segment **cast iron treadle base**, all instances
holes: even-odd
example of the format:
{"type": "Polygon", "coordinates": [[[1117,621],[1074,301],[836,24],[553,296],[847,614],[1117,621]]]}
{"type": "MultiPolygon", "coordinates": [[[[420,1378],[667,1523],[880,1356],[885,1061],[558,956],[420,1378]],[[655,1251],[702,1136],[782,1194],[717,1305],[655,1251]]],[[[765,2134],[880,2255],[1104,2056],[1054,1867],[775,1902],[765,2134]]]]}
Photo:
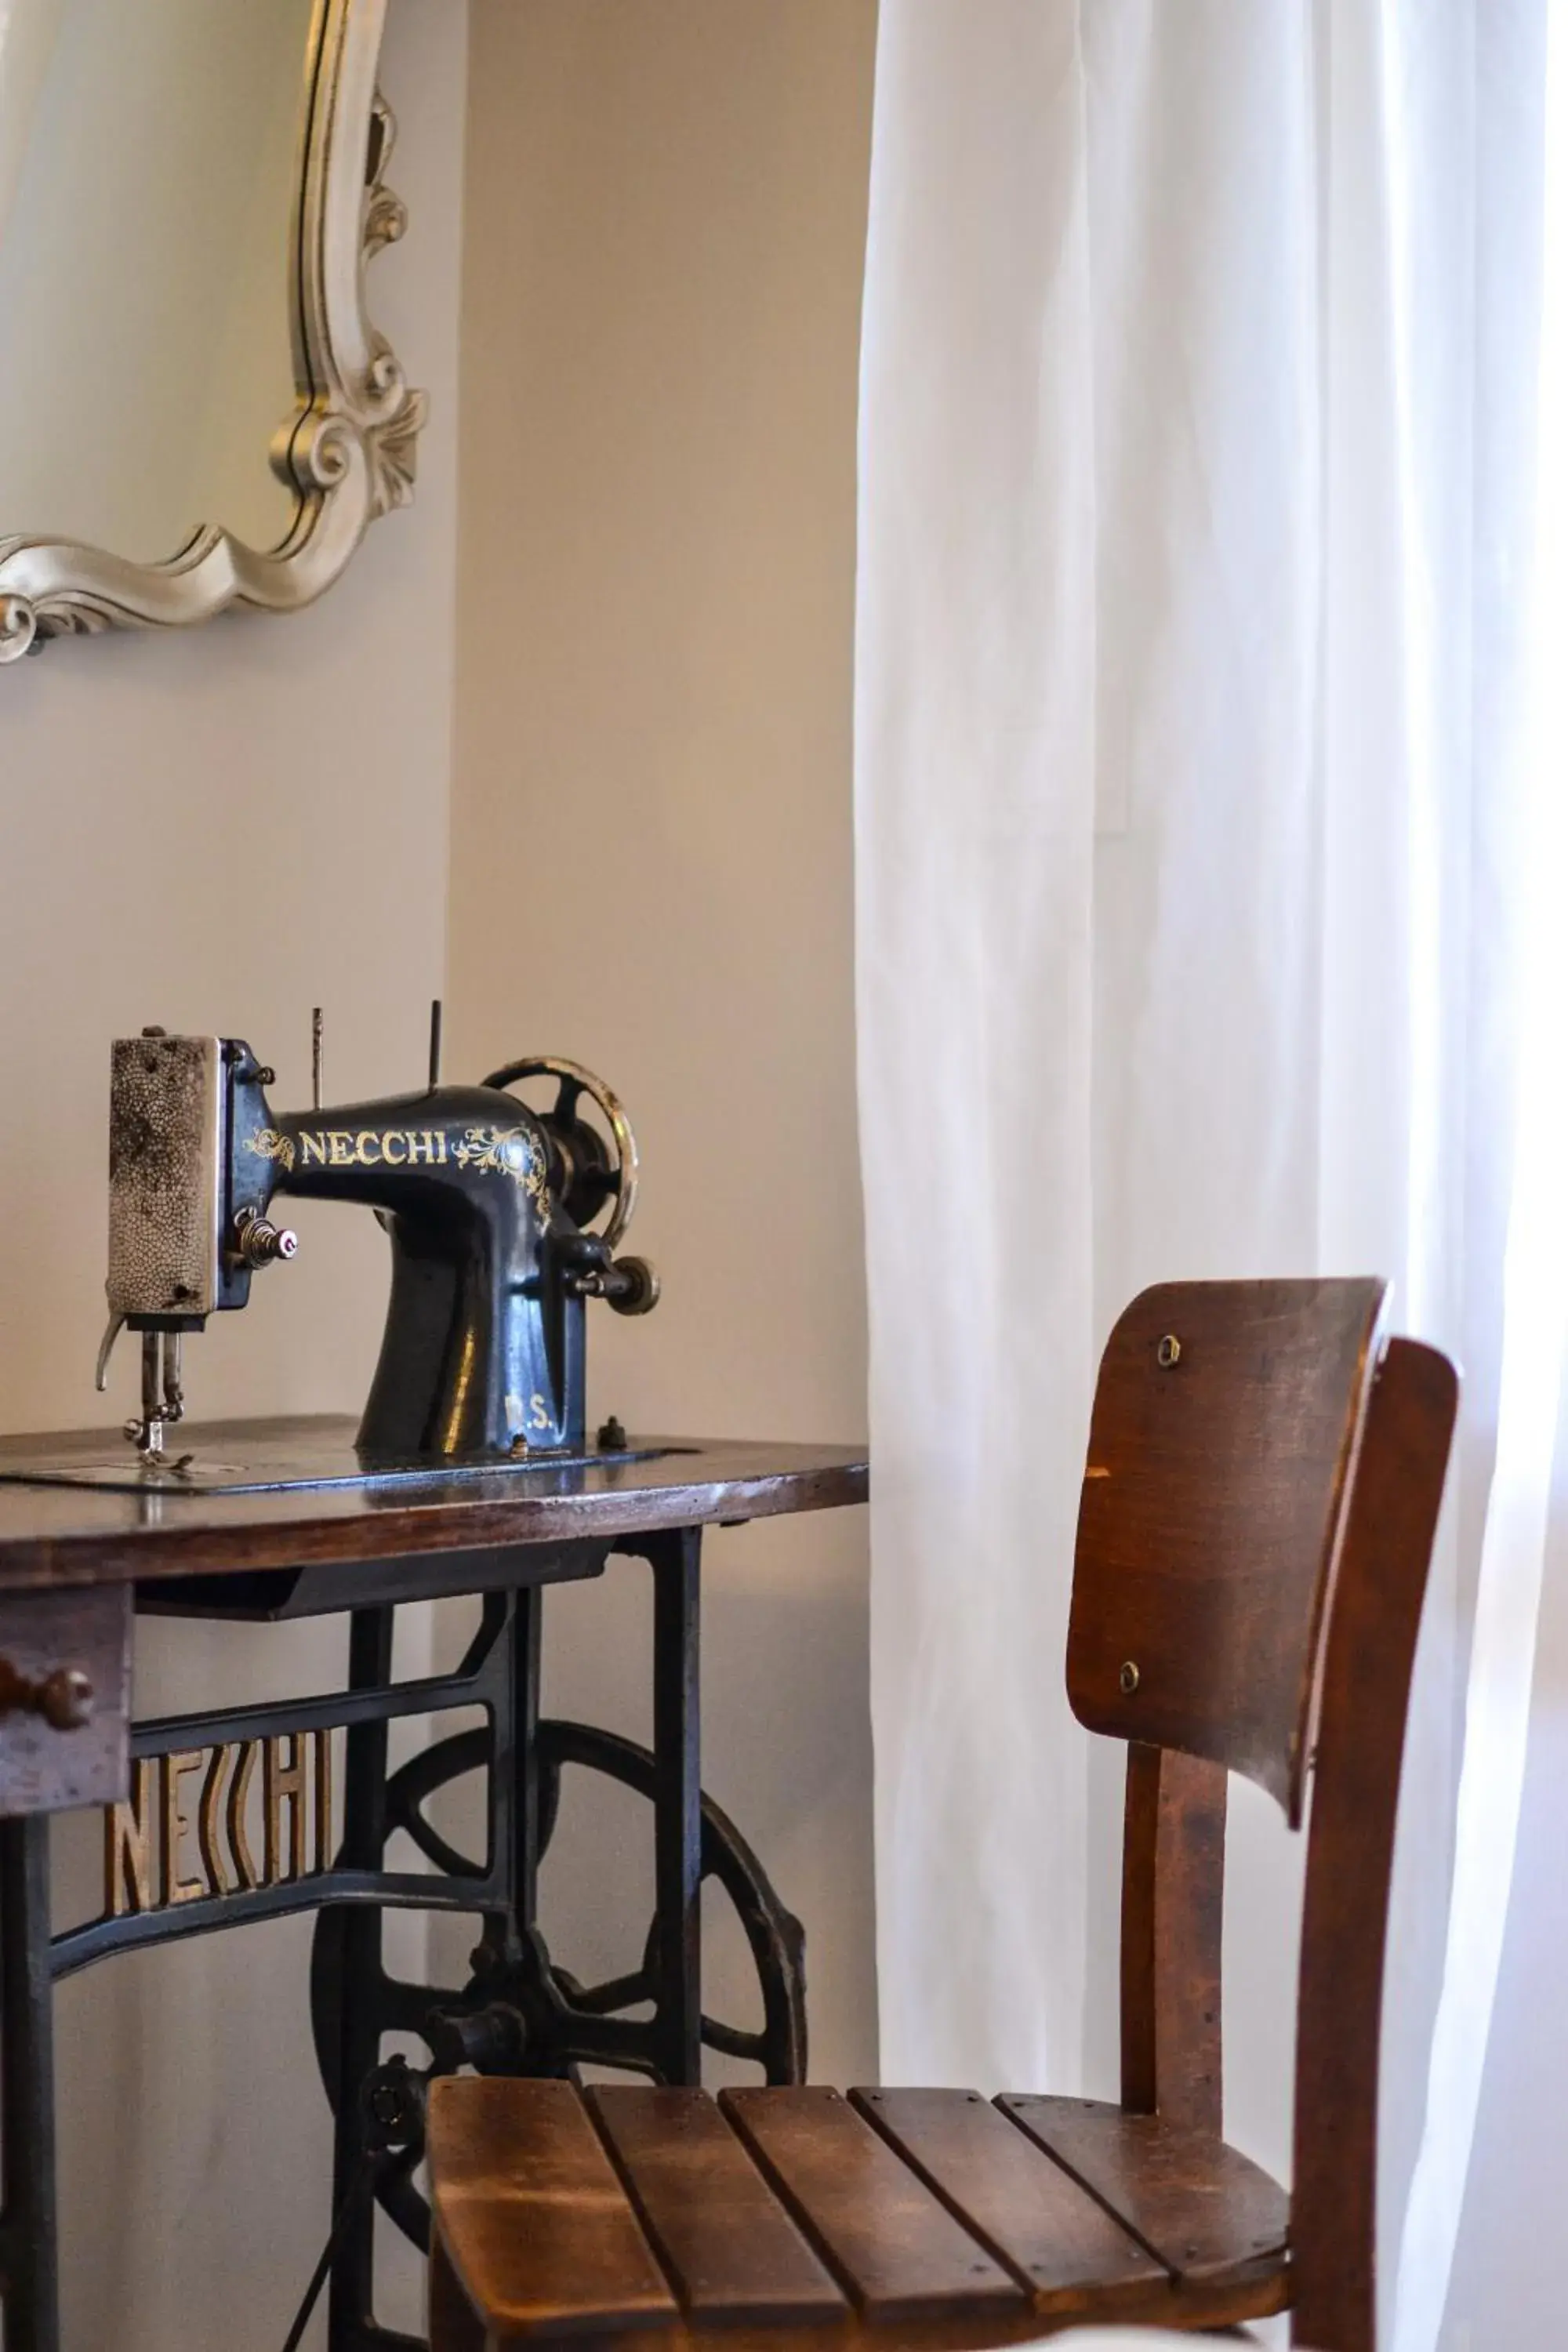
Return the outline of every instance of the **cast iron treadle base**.
{"type": "MultiPolygon", "coordinates": [[[[641,1966],[626,1976],[589,1989],[552,1961],[538,1931],[510,1939],[488,1928],[470,1956],[471,1973],[461,1990],[411,1985],[387,1974],[378,1955],[353,1992],[356,2009],[374,2021],[378,2035],[416,2036],[431,2053],[431,2064],[416,2074],[397,2060],[373,2077],[372,2102],[381,2099],[397,2135],[386,2144],[414,2150],[409,2164],[376,2192],[383,2208],[421,2252],[429,2251],[429,2208],[410,2177],[423,2157],[424,2095],[430,2078],[470,2065],[481,2073],[562,2076],[585,2063],[666,2079],[658,2056],[656,1932],[651,1926],[641,1966]],[[651,2003],[657,2015],[639,2021],[623,2013],[651,2003]]],[[[717,1804],[702,1798],[700,1878],[720,1884],[734,1905],[763,1994],[763,2023],[752,2032],[702,2016],[702,2045],[758,2065],[767,2084],[792,2084],[805,2080],[804,1936],[798,1921],[784,1908],[744,1839],[717,1804]]],[[[477,1727],[429,1747],[392,1776],[385,1788],[388,1837],[402,1829],[441,1871],[477,1875],[477,1864],[447,1844],[420,1810],[428,1799],[466,1774],[491,1770],[492,1741],[489,1728],[477,1727]]],[[[658,1768],[653,1751],[593,1727],[547,1718],[537,1726],[540,1790],[539,1855],[547,1852],[556,1823],[563,1768],[571,1765],[599,1772],[652,1801],[658,1768]]],[[[333,2030],[342,2007],[348,1915],[334,1906],[322,1911],[313,1946],[311,2000],[318,2063],[335,2114],[342,2097],[333,2063],[333,2030]]]]}
{"type": "MultiPolygon", "coordinates": [[[[218,1790],[244,1810],[240,1759],[261,1756],[268,1786],[298,1769],[295,1830],[305,1801],[303,1745],[316,1740],[317,1868],[284,1859],[280,1801],[273,1794],[260,1884],[211,1864],[211,1878],[175,1899],[165,1892],[126,1908],[119,1882],[103,1915],[42,1945],[35,1903],[6,1918],[8,1975],[25,2034],[47,2023],[47,1982],[122,1950],[310,1908],[319,1911],[310,1990],[315,2047],[335,2126],[328,2341],[331,2352],[422,2352],[418,2340],[381,2327],[373,2315],[375,2203],[422,2249],[428,2245],[429,2210],[413,2179],[423,2155],[425,2093],[432,2076],[469,2065],[483,2073],[561,2075],[591,2063],[670,2083],[699,2081],[703,2046],[756,2064],[770,2084],[805,2080],[803,1934],[733,1824],[700,1791],[698,1715],[699,1528],[629,1534],[621,1547],[647,1561],[654,1576],[654,1745],[646,1748],[589,1726],[540,1720],[538,1703],[543,1581],[603,1564],[554,1559],[547,1546],[506,1551],[510,1584],[484,1592],[479,1627],[456,1673],[413,1683],[392,1680],[393,1628],[405,1562],[357,1564],[345,1691],[139,1724],[131,1738],[145,1804],[149,1769],[202,1789],[202,1861],[217,1853],[218,1790]],[[587,1987],[553,1961],[537,1927],[537,1869],[557,1825],[563,1774],[569,1767],[604,1773],[652,1804],[657,1906],[638,1968],[616,1980],[587,1987]],[[711,1877],[733,1902],[758,1974],[763,2021],[745,2031],[700,2013],[700,1886],[711,1877]],[[384,1913],[395,1908],[468,1913],[476,1929],[467,1981],[450,1988],[405,1982],[387,1971],[382,1948],[384,1913]],[[487,1853],[465,1854],[427,1817],[437,1793],[472,1773],[484,1775],[487,1853]],[[478,1707],[487,1721],[439,1740],[389,1771],[388,1727],[397,1717],[478,1707]],[[336,1729],[343,1755],[342,1838],[322,1846],[321,1753],[336,1729]],[[37,1941],[46,2000],[26,2008],[14,1955],[28,1933],[37,1941]],[[423,2042],[429,2063],[421,2069],[384,2047],[389,2036],[423,2042]],[[402,1833],[423,1866],[389,1866],[388,1848],[402,1833]]],[[[17,2352],[55,2352],[24,2325],[17,2352]]],[[[123,1874],[123,1842],[110,1843],[123,1874]]]]}

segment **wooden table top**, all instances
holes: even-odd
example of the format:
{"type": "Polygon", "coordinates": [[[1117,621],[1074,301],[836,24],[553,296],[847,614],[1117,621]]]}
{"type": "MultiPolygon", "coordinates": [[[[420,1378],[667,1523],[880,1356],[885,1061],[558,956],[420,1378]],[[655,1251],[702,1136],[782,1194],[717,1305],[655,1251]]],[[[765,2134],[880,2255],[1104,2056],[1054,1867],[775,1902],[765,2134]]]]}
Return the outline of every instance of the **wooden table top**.
{"type": "MultiPolygon", "coordinates": [[[[215,1574],[331,1561],[388,1559],[432,1551],[535,1544],[797,1513],[864,1502],[868,1490],[868,1452],[862,1447],[722,1440],[633,1438],[628,1457],[430,1473],[358,1485],[256,1486],[242,1493],[167,1483],[145,1491],[88,1485],[12,1483],[45,1457],[61,1468],[122,1458],[129,1475],[134,1461],[121,1439],[101,1430],[0,1437],[0,1591],[215,1574]]],[[[351,1460],[355,1423],[348,1416],[302,1416],[191,1424],[178,1432],[180,1450],[219,1460],[328,1462],[351,1460]]]]}

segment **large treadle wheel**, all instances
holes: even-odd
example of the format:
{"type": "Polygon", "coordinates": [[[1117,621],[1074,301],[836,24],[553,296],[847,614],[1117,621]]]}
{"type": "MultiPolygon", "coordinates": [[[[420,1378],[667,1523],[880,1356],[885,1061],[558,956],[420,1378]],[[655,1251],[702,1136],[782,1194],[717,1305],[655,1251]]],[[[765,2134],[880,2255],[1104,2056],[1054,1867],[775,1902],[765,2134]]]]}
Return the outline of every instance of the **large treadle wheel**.
{"type": "MultiPolygon", "coordinates": [[[[493,1937],[480,1936],[469,1980],[459,1989],[413,1984],[391,1975],[382,1963],[379,1932],[374,1970],[350,1989],[344,1982],[346,1906],[323,1907],[311,1950],[311,2016],[318,2064],[334,2115],[367,2087],[337,2080],[337,2021],[345,1999],[369,2012],[379,2040],[393,2034],[416,2038],[431,2054],[427,2076],[469,2063],[492,2074],[559,2074],[591,2061],[659,2078],[647,2027],[626,2014],[657,1999],[652,1928],[637,1971],[590,1988],[548,1958],[538,1937],[524,1937],[522,1964],[498,1969],[493,1937]],[[485,2024],[503,2015],[510,2031],[500,2042],[485,2024]]],[[[731,1900],[747,1940],[763,1997],[763,2022],[752,2032],[703,2015],[700,2038],[706,2048],[757,2065],[770,2085],[802,2082],[806,2063],[803,1930],[774,1892],[754,1853],[723,1811],[705,1795],[701,1806],[700,1877],[717,1882],[731,1900]]],[[[439,1874],[479,1877],[484,1865],[456,1849],[428,1821],[423,1808],[440,1789],[491,1764],[491,1732],[485,1725],[437,1741],[402,1766],[385,1785],[387,1839],[402,1829],[439,1874]]],[[[541,1722],[537,1740],[541,1855],[548,1848],[558,1816],[563,1774],[568,1766],[599,1772],[652,1801],[657,1767],[650,1750],[604,1730],[566,1720],[541,1722]]],[[[419,2151],[410,2147],[408,2160],[385,2176],[376,2192],[384,2210],[417,2248],[428,2248],[429,2206],[412,2180],[419,2151]]],[[[421,2137],[415,2113],[400,2119],[403,2145],[421,2137]]]]}

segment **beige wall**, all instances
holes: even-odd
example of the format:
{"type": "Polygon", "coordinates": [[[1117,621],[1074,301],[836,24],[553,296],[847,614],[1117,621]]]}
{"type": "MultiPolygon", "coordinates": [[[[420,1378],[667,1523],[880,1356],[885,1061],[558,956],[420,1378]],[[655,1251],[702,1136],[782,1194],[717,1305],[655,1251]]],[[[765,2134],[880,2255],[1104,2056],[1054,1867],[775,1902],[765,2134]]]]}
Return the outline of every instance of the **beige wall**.
{"type": "MultiPolygon", "coordinates": [[[[100,1326],[106,1040],[144,1021],[240,1032],[302,1091],[310,1004],[326,1003],[331,1090],[395,1087],[421,1067],[426,1005],[444,970],[453,681],[460,708],[451,821],[449,1069],[458,1075],[532,1045],[587,1058],[623,1089],[640,1124],[647,1176],[637,1236],[667,1277],[656,1319],[595,1327],[593,1402],[646,1426],[837,1438],[862,1427],[863,1330],[850,999],[849,713],[856,354],[873,14],[860,0],[474,0],[468,244],[460,257],[465,17],[462,0],[395,0],[384,76],[403,129],[393,180],[411,205],[409,241],[376,266],[374,307],[435,397],[416,509],[383,525],[323,604],[292,622],[229,621],[184,639],[64,646],[0,677],[5,845],[0,863],[0,966],[8,1010],[0,1190],[11,1245],[0,1251],[0,1426],[37,1428],[94,1417],[89,1372],[100,1326]],[[463,273],[463,587],[456,590],[458,260],[463,273]]],[[[300,2001],[308,1928],[297,1922],[110,1964],[61,1993],[68,2352],[276,2344],[323,2231],[328,2138],[300,2001]]],[[[709,1783],[752,1837],[810,1932],[817,2068],[862,2076],[875,2066],[863,1522],[847,1515],[715,1537],[706,1619],[709,1783]]],[[[370,1221],[301,1204],[301,1255],[189,1351],[198,1411],[353,1407],[369,1380],[384,1289],[384,1245],[370,1221]]],[[[233,1632],[144,1625],[137,1647],[142,1710],[331,1682],[342,1669],[341,1628],[233,1632]]],[[[614,1966],[644,1928],[646,1822],[574,1798],[546,1890],[563,1958],[614,1966]]],[[[610,1589],[554,1598],[548,1703],[646,1733],[646,1619],[641,1571],[623,1566],[610,1589]]],[[[93,1822],[62,1829],[62,1903],[94,1887],[93,1822]]],[[[716,1921],[710,2004],[746,2022],[742,1969],[716,1921]]],[[[416,2272],[401,2261],[383,2315],[413,2326],[416,2272]]],[[[129,1355],[110,1406],[129,1403],[129,1355]]]]}
{"type": "MultiPolygon", "coordinates": [[[[863,1429],[864,1338],[851,1006],[850,726],[856,379],[874,15],[870,0],[474,0],[468,132],[458,694],[450,929],[451,1068],[476,1072],[527,1049],[569,1054],[601,1070],[626,1097],[645,1150],[645,1192],[634,1239],[661,1267],[666,1299],[651,1321],[594,1325],[591,1403],[643,1428],[834,1439],[863,1429]]],[[[875,2063],[864,1520],[847,1514],[712,1538],[704,1651],[708,1784],[753,1839],[809,1932],[816,2071],[864,2077],[875,2063]]],[[[562,1826],[577,1856],[547,1874],[548,1922],[570,1966],[627,1965],[645,1927],[646,1827],[631,1810],[582,1805],[562,1826]]],[[[547,1706],[646,1734],[646,1599],[642,1571],[623,1566],[613,1589],[552,1596],[547,1706]]],[[[736,2007],[740,1972],[715,1942],[708,2005],[736,2007]]]]}
{"type": "MultiPolygon", "coordinates": [[[[384,74],[403,128],[393,179],[411,206],[408,241],[375,265],[373,306],[434,396],[417,507],[378,526],[341,583],[309,614],[283,621],[230,619],[176,641],[135,637],[56,647],[0,675],[0,980],[5,1010],[1,1108],[0,1426],[34,1429],[94,1419],[91,1367],[101,1325],[107,1040],[146,1021],[244,1034],[277,1066],[285,1096],[307,1087],[309,1008],[327,1004],[331,1085],[369,1093],[416,1077],[444,952],[455,542],[455,459],[465,9],[460,0],[395,0],[384,74]]],[[[217,2346],[262,2352],[277,2344],[325,2231],[327,2131],[301,2006],[308,1927],[297,1922],[107,1965],[60,1995],[68,2352],[156,2352],[217,2346]]],[[[186,1351],[195,1409],[349,1408],[367,1385],[384,1297],[384,1244],[371,1220],[301,1204],[301,1256],[186,1351]]],[[[153,1625],[138,1636],[139,1702],[143,1710],[264,1691],[342,1671],[342,1628],[233,1633],[153,1625]]],[[[91,1878],[90,1819],[63,1832],[67,1879],[91,1878]]],[[[113,1412],[128,1408],[130,1350],[117,1368],[113,1412]]]]}

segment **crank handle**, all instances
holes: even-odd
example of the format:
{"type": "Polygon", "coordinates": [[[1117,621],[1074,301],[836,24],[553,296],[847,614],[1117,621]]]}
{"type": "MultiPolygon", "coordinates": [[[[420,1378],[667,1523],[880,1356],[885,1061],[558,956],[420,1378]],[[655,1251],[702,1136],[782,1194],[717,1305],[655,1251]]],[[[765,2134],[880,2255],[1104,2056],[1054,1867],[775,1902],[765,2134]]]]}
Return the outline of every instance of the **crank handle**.
{"type": "Polygon", "coordinates": [[[568,1263],[567,1286],[574,1296],[602,1298],[621,1315],[639,1316],[652,1310],[660,1297],[658,1275],[644,1258],[631,1256],[612,1260],[605,1238],[595,1234],[581,1234],[572,1237],[562,1245],[568,1263]]]}
{"type": "Polygon", "coordinates": [[[597,1292],[617,1314],[633,1317],[648,1313],[658,1305],[661,1288],[658,1276],[648,1261],[636,1255],[615,1260],[599,1277],[601,1286],[597,1292]]]}

